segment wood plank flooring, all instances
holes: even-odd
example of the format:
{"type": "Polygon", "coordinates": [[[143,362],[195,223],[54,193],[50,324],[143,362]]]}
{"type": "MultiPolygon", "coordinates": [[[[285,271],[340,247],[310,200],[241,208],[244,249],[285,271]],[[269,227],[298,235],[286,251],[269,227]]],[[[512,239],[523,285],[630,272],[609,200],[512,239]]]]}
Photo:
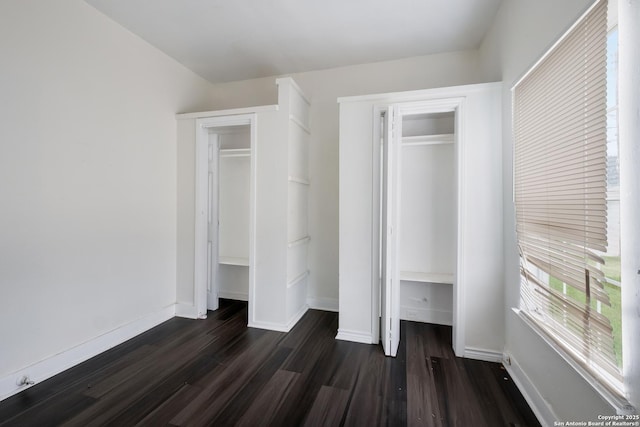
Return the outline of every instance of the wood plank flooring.
{"type": "Polygon", "coordinates": [[[381,347],[336,340],[337,313],[310,310],[289,334],[247,328],[247,304],[242,302],[221,300],[221,308],[204,320],[172,319],[145,333],[0,403],[0,426],[161,426],[376,426],[540,426],[502,365],[454,357],[451,347],[451,327],[405,322],[401,326],[402,339],[397,358],[385,358],[381,347]]]}

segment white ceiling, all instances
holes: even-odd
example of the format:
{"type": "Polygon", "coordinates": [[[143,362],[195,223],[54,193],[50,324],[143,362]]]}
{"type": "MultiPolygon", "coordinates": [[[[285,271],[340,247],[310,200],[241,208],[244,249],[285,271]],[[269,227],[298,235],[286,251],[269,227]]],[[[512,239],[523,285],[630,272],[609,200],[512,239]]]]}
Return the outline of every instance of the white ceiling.
{"type": "Polygon", "coordinates": [[[117,22],[211,82],[223,82],[403,58],[478,47],[497,11],[501,0],[85,0],[117,22]]]}

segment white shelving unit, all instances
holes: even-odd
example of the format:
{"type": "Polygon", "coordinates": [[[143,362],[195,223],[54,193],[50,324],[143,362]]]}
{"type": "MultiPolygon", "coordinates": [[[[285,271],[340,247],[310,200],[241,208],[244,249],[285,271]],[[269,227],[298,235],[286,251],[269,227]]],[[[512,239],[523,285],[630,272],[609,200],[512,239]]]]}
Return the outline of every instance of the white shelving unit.
{"type": "Polygon", "coordinates": [[[289,108],[288,120],[286,124],[288,134],[287,153],[287,251],[287,319],[297,319],[306,309],[306,303],[309,273],[307,260],[308,256],[308,248],[311,241],[308,226],[308,204],[310,183],[309,170],[309,140],[310,136],[309,117],[309,111],[310,103],[297,86],[289,85],[284,102],[289,108]]]}

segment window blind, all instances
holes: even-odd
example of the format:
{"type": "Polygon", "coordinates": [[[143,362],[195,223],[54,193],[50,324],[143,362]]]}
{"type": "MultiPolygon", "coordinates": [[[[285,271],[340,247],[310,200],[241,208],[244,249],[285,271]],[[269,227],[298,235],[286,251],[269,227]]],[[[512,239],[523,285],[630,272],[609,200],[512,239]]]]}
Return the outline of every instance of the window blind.
{"type": "Polygon", "coordinates": [[[557,342],[575,356],[577,361],[600,377],[617,380],[621,379],[613,347],[612,329],[609,320],[596,311],[596,302],[611,304],[603,285],[604,276],[601,270],[604,261],[597,252],[606,250],[606,189],[606,73],[607,1],[601,0],[513,87],[513,124],[515,144],[514,175],[517,234],[521,258],[521,309],[557,342]],[[579,292],[568,293],[558,289],[558,285],[573,288],[579,292]]]}

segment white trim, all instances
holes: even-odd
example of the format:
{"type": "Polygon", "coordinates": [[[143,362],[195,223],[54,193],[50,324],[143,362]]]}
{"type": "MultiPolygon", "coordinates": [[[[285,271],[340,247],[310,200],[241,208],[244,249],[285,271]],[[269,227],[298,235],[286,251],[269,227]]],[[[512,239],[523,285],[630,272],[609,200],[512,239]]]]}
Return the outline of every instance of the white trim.
{"type": "Polygon", "coordinates": [[[310,128],[294,115],[290,114],[289,118],[291,122],[292,122],[302,129],[307,135],[311,135],[311,132],[310,128]]]}
{"type": "Polygon", "coordinates": [[[295,80],[291,77],[284,77],[276,79],[276,85],[280,85],[282,83],[286,82],[290,84],[297,92],[309,107],[311,106],[311,103],[309,99],[302,90],[295,80]]]}
{"type": "Polygon", "coordinates": [[[452,326],[452,319],[453,315],[451,310],[444,310],[432,308],[419,308],[407,306],[400,306],[400,319],[403,320],[443,325],[452,326]]]}
{"type": "Polygon", "coordinates": [[[542,426],[553,426],[555,421],[560,419],[555,413],[552,406],[544,398],[517,362],[512,355],[505,355],[506,360],[508,357],[509,363],[503,364],[514,383],[528,404],[534,414],[542,426]]]}
{"type": "Polygon", "coordinates": [[[195,305],[191,304],[179,303],[175,303],[175,316],[180,317],[194,319],[198,319],[197,311],[195,305]]]}
{"type": "Polygon", "coordinates": [[[288,181],[293,183],[297,183],[302,185],[306,185],[306,186],[310,185],[310,181],[307,179],[290,175],[289,177],[288,175],[288,181]]]}
{"type": "Polygon", "coordinates": [[[241,149],[221,149],[219,150],[221,159],[222,158],[239,157],[250,157],[252,151],[248,148],[243,148],[241,149]]]}
{"type": "MultiPolygon", "coordinates": [[[[372,186],[373,192],[371,200],[372,204],[371,209],[372,214],[371,231],[371,293],[370,297],[371,323],[371,335],[366,343],[371,343],[371,336],[380,338],[381,334],[380,326],[382,314],[381,283],[381,253],[382,203],[382,187],[383,183],[382,178],[382,127],[383,113],[387,114],[388,108],[384,105],[374,105],[372,111],[373,115],[372,128],[373,143],[372,152],[372,186]]],[[[343,338],[339,332],[336,339],[351,341],[351,331],[344,330],[343,338]]],[[[356,339],[355,342],[363,342],[356,339]]]]}
{"type": "Polygon", "coordinates": [[[257,147],[258,129],[258,117],[256,113],[251,116],[250,137],[251,161],[250,170],[250,185],[249,204],[250,202],[249,217],[250,221],[249,228],[249,275],[248,298],[248,318],[255,321],[256,281],[255,271],[256,249],[256,212],[257,200],[256,196],[257,180],[257,165],[258,151],[257,147]]]}
{"type": "Polygon", "coordinates": [[[472,347],[467,347],[465,350],[464,357],[471,359],[484,361],[498,363],[502,363],[503,359],[503,353],[485,349],[474,348],[472,347]]]}
{"type": "Polygon", "coordinates": [[[369,333],[343,329],[339,328],[335,339],[360,343],[367,344],[378,344],[378,339],[374,340],[369,333]]]}
{"type": "Polygon", "coordinates": [[[202,112],[188,113],[182,113],[176,114],[176,119],[180,120],[185,119],[196,119],[239,115],[265,112],[278,111],[278,105],[267,105],[261,106],[254,107],[220,110],[202,112]]]}
{"type": "Polygon", "coordinates": [[[268,330],[279,332],[290,332],[285,325],[277,323],[260,321],[256,322],[248,322],[248,327],[252,328],[268,330]]]}
{"type": "Polygon", "coordinates": [[[288,332],[293,328],[309,309],[308,305],[305,303],[300,309],[297,313],[295,313],[286,325],[286,332],[288,332]]]}
{"type": "Polygon", "coordinates": [[[218,263],[221,264],[225,265],[244,266],[249,266],[249,258],[237,257],[227,257],[219,256],[218,259],[218,263]]]}
{"type": "Polygon", "coordinates": [[[310,236],[306,236],[302,238],[294,241],[288,242],[288,248],[290,248],[310,242],[311,239],[310,236]]]}
{"type": "Polygon", "coordinates": [[[439,99],[445,101],[452,97],[459,96],[464,96],[474,91],[482,91],[492,88],[501,86],[503,82],[493,82],[489,83],[484,83],[447,87],[419,90],[408,91],[355,96],[339,97],[337,100],[338,103],[349,102],[377,102],[400,103],[412,101],[426,101],[439,99]]]}
{"type": "MultiPolygon", "coordinates": [[[[255,274],[253,266],[255,258],[255,201],[257,117],[255,113],[257,108],[220,111],[218,116],[196,119],[195,180],[195,231],[194,282],[194,305],[197,311],[197,317],[205,318],[208,306],[207,283],[207,232],[208,194],[207,196],[209,160],[208,146],[209,142],[209,130],[219,127],[232,126],[250,126],[250,190],[249,259],[249,319],[254,317],[254,308],[251,302],[255,292],[255,274]],[[239,111],[248,111],[254,114],[230,114],[239,111]]],[[[217,302],[218,286],[214,283],[209,291],[217,302]]],[[[217,309],[212,305],[211,309],[217,309]]],[[[217,210],[217,205],[213,209],[217,210]]]]}
{"type": "MultiPolygon", "coordinates": [[[[207,281],[209,274],[207,257],[209,253],[207,231],[210,196],[208,196],[209,174],[209,135],[207,123],[210,119],[198,119],[195,123],[196,128],[195,165],[195,193],[194,260],[194,304],[196,311],[196,317],[206,316],[207,306],[207,281]]],[[[209,289],[215,294],[216,289],[209,289]]],[[[213,209],[217,210],[217,203],[213,209]]]]}
{"type": "Polygon", "coordinates": [[[454,278],[453,274],[447,273],[414,272],[412,271],[400,271],[399,276],[401,281],[411,281],[415,282],[428,283],[447,284],[452,285],[454,278]]]}
{"type": "Polygon", "coordinates": [[[456,104],[455,137],[455,146],[457,162],[456,167],[456,191],[457,195],[456,206],[457,219],[456,230],[456,268],[453,283],[453,314],[454,324],[452,330],[452,343],[455,354],[460,355],[464,353],[466,345],[465,292],[466,287],[464,271],[464,263],[465,259],[464,252],[465,245],[464,241],[465,231],[464,225],[467,219],[465,199],[467,200],[465,183],[467,166],[466,161],[466,116],[464,105],[465,98],[457,98],[456,104]]]}
{"type": "Polygon", "coordinates": [[[296,285],[301,282],[306,278],[308,277],[310,273],[308,269],[291,280],[287,282],[287,288],[290,288],[296,285]]]}
{"type": "Polygon", "coordinates": [[[432,145],[436,145],[451,144],[455,142],[453,134],[441,134],[437,135],[423,135],[402,137],[402,147],[427,146],[432,145]]]}
{"type": "Polygon", "coordinates": [[[218,295],[219,298],[223,298],[227,299],[243,301],[248,301],[248,293],[231,291],[219,290],[218,295]]]}
{"type": "Polygon", "coordinates": [[[279,332],[290,332],[291,330],[307,311],[309,307],[305,304],[286,324],[282,324],[278,323],[261,321],[257,322],[249,322],[248,327],[269,330],[279,332]]]}
{"type": "Polygon", "coordinates": [[[16,381],[25,376],[37,384],[61,372],[79,364],[140,334],[174,317],[176,310],[176,304],[171,304],[158,311],[139,318],[85,342],[0,378],[0,401],[28,388],[30,386],[18,386],[16,381]]]}
{"type": "Polygon", "coordinates": [[[307,304],[309,308],[318,310],[334,312],[339,312],[339,302],[337,298],[313,297],[307,297],[307,304]]]}

